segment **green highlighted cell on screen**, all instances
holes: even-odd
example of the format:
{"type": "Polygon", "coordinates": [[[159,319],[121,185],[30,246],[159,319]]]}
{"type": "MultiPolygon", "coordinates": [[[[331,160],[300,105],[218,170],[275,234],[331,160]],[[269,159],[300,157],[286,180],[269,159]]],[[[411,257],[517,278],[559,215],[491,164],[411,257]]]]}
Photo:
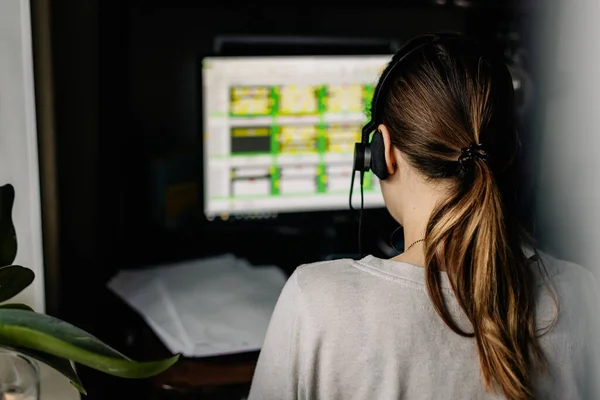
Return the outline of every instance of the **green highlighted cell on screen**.
{"type": "Polygon", "coordinates": [[[321,157],[322,158],[326,152],[327,143],[326,140],[327,128],[324,123],[319,123],[317,127],[317,151],[318,153],[321,157]]]}
{"type": "Polygon", "coordinates": [[[374,189],[373,186],[373,176],[372,172],[366,172],[364,176],[363,189],[366,191],[370,191],[374,189]]]}
{"type": "Polygon", "coordinates": [[[317,169],[317,193],[325,193],[327,188],[327,182],[326,167],[324,163],[320,163],[317,169]]]}
{"type": "Polygon", "coordinates": [[[272,117],[276,117],[278,115],[279,109],[279,87],[277,86],[272,86],[270,89],[270,101],[271,109],[270,107],[272,117]]]}
{"type": "Polygon", "coordinates": [[[372,85],[365,85],[363,88],[363,95],[364,113],[367,118],[367,119],[371,119],[371,109],[372,101],[374,93],[374,86],[372,85]]]}
{"type": "Polygon", "coordinates": [[[280,193],[280,168],[276,166],[272,166],[270,167],[271,187],[271,195],[279,195],[280,193]]]}
{"type": "Polygon", "coordinates": [[[271,127],[270,144],[270,152],[272,156],[276,156],[279,154],[280,148],[280,143],[279,136],[280,130],[278,125],[273,124],[271,127]]]}

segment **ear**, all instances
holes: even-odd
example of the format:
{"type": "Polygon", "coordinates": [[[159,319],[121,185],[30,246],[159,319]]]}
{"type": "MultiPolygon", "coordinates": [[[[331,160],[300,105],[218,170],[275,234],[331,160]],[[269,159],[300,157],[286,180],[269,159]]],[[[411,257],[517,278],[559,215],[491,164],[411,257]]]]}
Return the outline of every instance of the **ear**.
{"type": "Polygon", "coordinates": [[[394,150],[394,148],[391,142],[390,133],[388,129],[384,124],[379,124],[378,129],[382,134],[384,145],[384,153],[388,172],[391,176],[395,172],[397,164],[396,156],[394,150]]]}

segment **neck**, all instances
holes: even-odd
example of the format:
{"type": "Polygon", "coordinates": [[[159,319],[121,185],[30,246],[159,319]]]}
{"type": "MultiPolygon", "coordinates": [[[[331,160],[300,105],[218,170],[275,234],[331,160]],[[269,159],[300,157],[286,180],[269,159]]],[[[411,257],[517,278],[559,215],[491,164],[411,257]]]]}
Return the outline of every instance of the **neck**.
{"type": "MultiPolygon", "coordinates": [[[[404,236],[405,250],[414,243],[419,240],[425,238],[427,220],[424,219],[419,221],[415,221],[412,223],[405,223],[403,226],[404,236]]],[[[418,244],[412,247],[416,247],[418,244]]]]}
{"type": "Polygon", "coordinates": [[[407,247],[418,240],[425,238],[425,235],[428,222],[438,201],[437,196],[419,196],[410,202],[406,210],[404,210],[402,223],[406,247],[407,247]]]}
{"type": "Polygon", "coordinates": [[[424,258],[423,245],[424,245],[423,241],[417,242],[425,237],[425,231],[427,220],[416,221],[412,222],[403,224],[405,251],[392,259],[420,266],[424,266],[425,262],[424,258]]]}
{"type": "Polygon", "coordinates": [[[431,187],[422,187],[421,190],[416,190],[412,192],[412,196],[406,202],[407,206],[402,212],[402,224],[404,233],[405,245],[405,252],[394,258],[399,261],[408,262],[412,264],[424,266],[424,242],[414,243],[425,238],[426,229],[430,218],[436,206],[441,199],[443,192],[431,189],[431,187]],[[412,244],[414,245],[409,249],[412,244]]]}

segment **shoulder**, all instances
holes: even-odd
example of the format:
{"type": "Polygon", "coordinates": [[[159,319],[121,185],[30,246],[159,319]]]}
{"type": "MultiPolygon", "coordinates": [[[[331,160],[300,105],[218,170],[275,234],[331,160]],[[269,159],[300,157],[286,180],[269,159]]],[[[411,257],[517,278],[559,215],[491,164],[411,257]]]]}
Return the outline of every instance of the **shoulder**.
{"type": "Polygon", "coordinates": [[[359,286],[367,282],[370,274],[365,272],[354,259],[339,259],[338,260],[324,261],[301,265],[296,270],[293,275],[299,288],[302,292],[312,296],[319,295],[326,293],[333,293],[340,294],[348,290],[357,290],[359,286]]]}
{"type": "MultiPolygon", "coordinates": [[[[586,382],[587,376],[590,370],[596,370],[599,365],[595,364],[600,361],[600,315],[597,311],[597,306],[600,301],[599,290],[595,276],[590,270],[578,264],[557,258],[547,253],[540,253],[540,267],[547,269],[547,285],[541,284],[540,288],[548,287],[552,290],[539,290],[536,317],[544,334],[540,339],[545,348],[545,353],[551,368],[555,369],[557,379],[565,379],[568,374],[577,377],[578,382],[585,383],[591,389],[590,383],[596,380],[586,382]],[[557,296],[551,297],[552,292],[557,296]]],[[[566,381],[557,381],[566,387],[573,383],[566,381]]]]}
{"type": "Polygon", "coordinates": [[[596,293],[597,289],[597,285],[595,276],[591,271],[578,264],[557,258],[545,252],[539,252],[541,262],[542,272],[560,291],[566,291],[575,294],[581,295],[590,292],[596,293]]]}
{"type": "Polygon", "coordinates": [[[338,259],[336,260],[323,261],[300,265],[296,269],[294,273],[296,281],[301,288],[308,288],[320,282],[326,283],[333,279],[339,279],[346,275],[352,275],[355,271],[355,261],[351,259],[338,259]]]}
{"type": "Polygon", "coordinates": [[[360,287],[364,285],[368,280],[368,274],[356,266],[356,261],[349,259],[340,259],[336,260],[317,262],[298,266],[289,279],[288,285],[294,285],[294,293],[298,302],[298,306],[307,307],[314,311],[325,307],[352,299],[357,293],[361,291],[360,287]]]}
{"type": "Polygon", "coordinates": [[[548,320],[557,313],[558,330],[567,332],[576,340],[575,336],[586,335],[592,333],[589,329],[598,330],[600,322],[596,310],[600,297],[600,293],[595,276],[591,271],[578,264],[557,258],[549,254],[540,252],[540,284],[538,294],[538,314],[541,319],[548,320]]]}

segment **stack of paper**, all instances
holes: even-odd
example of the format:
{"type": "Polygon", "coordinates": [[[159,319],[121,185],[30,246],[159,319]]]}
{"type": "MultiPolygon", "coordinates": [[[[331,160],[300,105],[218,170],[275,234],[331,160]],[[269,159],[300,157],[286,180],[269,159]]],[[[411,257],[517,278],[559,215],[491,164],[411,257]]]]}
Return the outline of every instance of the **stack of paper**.
{"type": "Polygon", "coordinates": [[[286,278],[279,268],[271,266],[254,267],[244,260],[229,254],[221,256],[141,270],[122,270],[110,280],[107,286],[141,315],[164,343],[174,353],[180,353],[189,357],[198,357],[257,350],[262,346],[270,318],[286,278]]]}

